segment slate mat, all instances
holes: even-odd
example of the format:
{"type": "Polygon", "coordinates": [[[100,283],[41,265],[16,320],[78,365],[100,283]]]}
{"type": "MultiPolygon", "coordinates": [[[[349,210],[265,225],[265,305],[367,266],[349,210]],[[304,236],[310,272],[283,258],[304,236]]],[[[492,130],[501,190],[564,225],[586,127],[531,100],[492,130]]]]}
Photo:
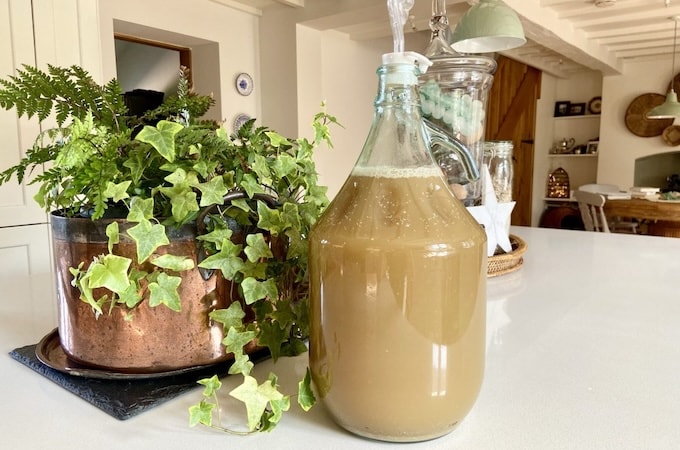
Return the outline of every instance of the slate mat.
{"type": "MultiPolygon", "coordinates": [[[[108,380],[86,378],[67,374],[51,368],[42,363],[36,356],[36,344],[13,349],[9,354],[12,358],[61,386],[67,390],[119,420],[125,420],[174,398],[186,391],[197,387],[197,381],[217,374],[221,376],[226,374],[233,361],[228,361],[182,374],[150,379],[108,380]]],[[[266,350],[250,354],[251,360],[256,363],[270,357],[266,350]]]]}

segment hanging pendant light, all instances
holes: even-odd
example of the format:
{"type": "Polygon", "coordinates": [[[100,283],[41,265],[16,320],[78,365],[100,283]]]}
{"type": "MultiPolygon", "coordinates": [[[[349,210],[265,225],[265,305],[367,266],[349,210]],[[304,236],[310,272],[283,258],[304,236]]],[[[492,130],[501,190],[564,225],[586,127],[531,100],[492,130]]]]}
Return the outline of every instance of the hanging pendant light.
{"type": "Polygon", "coordinates": [[[674,89],[675,56],[676,50],[676,45],[678,22],[680,20],[680,16],[674,16],[669,18],[675,22],[674,30],[673,51],[671,73],[671,80],[669,90],[666,96],[664,103],[654,108],[647,113],[646,117],[650,119],[666,119],[678,117],[680,116],[680,104],[678,101],[677,95],[674,89]]]}
{"type": "Polygon", "coordinates": [[[452,36],[452,46],[455,51],[463,53],[492,53],[512,49],[525,44],[526,40],[522,25],[515,11],[499,0],[481,0],[473,6],[462,16],[455,29],[452,36]]]}
{"type": "Polygon", "coordinates": [[[430,20],[431,38],[428,46],[425,51],[425,56],[431,59],[436,58],[452,57],[461,56],[450,46],[451,38],[451,31],[448,20],[446,9],[446,4],[445,0],[432,0],[432,16],[430,20]]]}

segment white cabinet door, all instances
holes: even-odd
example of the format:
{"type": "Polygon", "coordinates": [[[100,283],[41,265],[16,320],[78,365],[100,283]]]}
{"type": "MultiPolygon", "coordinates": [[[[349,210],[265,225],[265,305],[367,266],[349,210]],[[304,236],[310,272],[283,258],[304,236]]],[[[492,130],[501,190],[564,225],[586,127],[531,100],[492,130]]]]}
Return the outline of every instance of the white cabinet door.
{"type": "MultiPolygon", "coordinates": [[[[0,76],[4,78],[15,73],[16,69],[20,69],[22,64],[35,65],[35,55],[33,33],[33,24],[31,2],[23,0],[0,0],[0,76]]],[[[0,113],[0,172],[18,163],[25,150],[30,148],[39,132],[38,120],[18,119],[15,112],[2,109],[0,113]]],[[[46,215],[32,199],[38,188],[25,184],[19,185],[13,180],[0,187],[0,227],[26,224],[43,223],[47,221],[46,215]]]]}
{"type": "MultiPolygon", "coordinates": [[[[40,224],[15,227],[0,228],[0,327],[7,321],[21,321],[22,338],[27,344],[34,343],[57,326],[57,309],[55,289],[52,273],[52,261],[48,224],[40,224]]],[[[12,349],[2,349],[8,351],[12,349]]]]}

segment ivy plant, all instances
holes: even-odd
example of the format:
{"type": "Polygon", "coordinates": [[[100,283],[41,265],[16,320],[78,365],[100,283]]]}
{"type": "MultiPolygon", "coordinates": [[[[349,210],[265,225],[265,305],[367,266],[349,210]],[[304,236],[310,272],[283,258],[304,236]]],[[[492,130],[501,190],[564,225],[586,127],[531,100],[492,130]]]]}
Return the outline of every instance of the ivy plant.
{"type": "MultiPolygon", "coordinates": [[[[249,430],[271,431],[290,405],[290,397],[279,392],[275,374],[260,383],[251,376],[253,365],[247,350],[254,344],[268,349],[273,360],[306,352],[305,340],[309,331],[307,279],[307,235],[328,202],[325,187],[319,185],[312,152],[323,141],[331,148],[329,126],[338,122],[323,110],[313,118],[314,139],[289,139],[266,127],[257,127],[252,119],[230,136],[217,122],[200,119],[214,103],[212,97],[199,95],[190,90],[185,71],[181,70],[177,96],[166,99],[161,106],[138,117],[129,115],[117,79],[99,86],[85,70],[77,66],[65,67],[50,66],[44,71],[28,65],[14,75],[0,80],[0,107],[43,121],[52,116],[57,126],[42,131],[19,164],[0,172],[0,185],[15,178],[21,183],[33,169],[47,167],[31,180],[40,186],[35,198],[43,208],[69,217],[124,218],[133,225],[124,232],[114,220],[107,228],[108,252],[70,269],[74,284],[80,291],[82,300],[91,306],[94,314],[105,314],[115,308],[127,308],[129,320],[134,320],[135,307],[145,300],[151,306],[166,307],[179,312],[183,303],[177,292],[181,282],[180,273],[189,270],[218,271],[237,288],[239,299],[226,309],[211,312],[211,318],[224,326],[224,347],[235,356],[229,374],[241,374],[244,382],[229,394],[246,404],[249,430]],[[169,243],[168,230],[192,222],[200,231],[197,240],[205,257],[196,267],[192,258],[158,251],[169,243]],[[115,254],[123,232],[136,244],[136,260],[115,254]]],[[[204,387],[204,400],[190,408],[190,425],[222,426],[212,418],[219,409],[216,395],[221,382],[217,377],[199,381],[204,387]]],[[[315,402],[308,373],[300,383],[298,403],[306,410],[315,402]]]]}

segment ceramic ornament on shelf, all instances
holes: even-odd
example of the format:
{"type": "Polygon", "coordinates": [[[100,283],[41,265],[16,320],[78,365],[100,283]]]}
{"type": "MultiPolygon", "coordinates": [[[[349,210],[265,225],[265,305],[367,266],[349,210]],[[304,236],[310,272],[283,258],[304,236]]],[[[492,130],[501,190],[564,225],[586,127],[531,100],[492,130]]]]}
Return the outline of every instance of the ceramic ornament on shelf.
{"type": "Polygon", "coordinates": [[[511,202],[498,203],[490,178],[488,167],[484,165],[482,170],[483,186],[482,205],[467,208],[474,218],[484,227],[487,237],[487,255],[492,257],[499,246],[504,252],[512,252],[512,246],[509,237],[509,229],[511,213],[515,205],[515,201],[511,202]]]}

